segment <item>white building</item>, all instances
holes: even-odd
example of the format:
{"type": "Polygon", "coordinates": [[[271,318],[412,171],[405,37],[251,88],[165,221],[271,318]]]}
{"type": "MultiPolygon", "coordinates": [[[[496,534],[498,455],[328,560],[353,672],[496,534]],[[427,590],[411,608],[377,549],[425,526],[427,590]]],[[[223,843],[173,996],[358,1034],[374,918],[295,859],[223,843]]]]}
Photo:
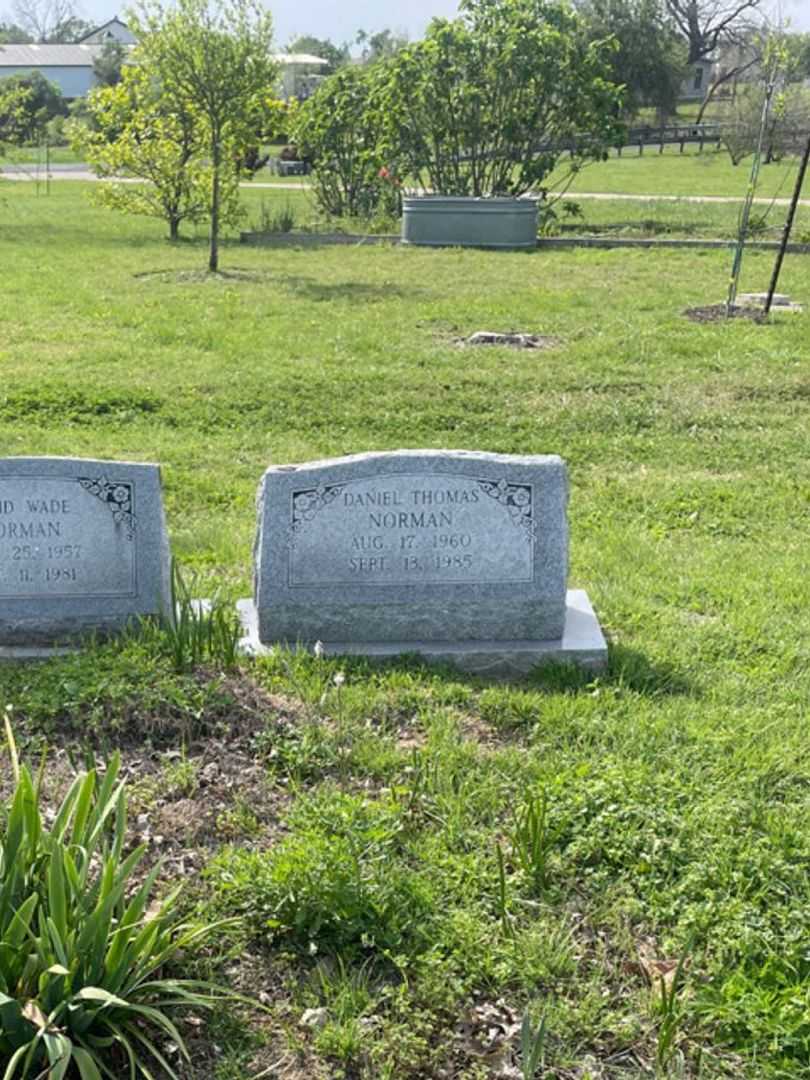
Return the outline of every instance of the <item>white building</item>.
{"type": "Polygon", "coordinates": [[[0,78],[13,75],[28,75],[37,71],[59,88],[63,97],[69,100],[84,96],[96,83],[93,67],[93,62],[103,49],[103,45],[69,44],[10,44],[0,46],[0,78]]]}
{"type": "Polygon", "coordinates": [[[298,53],[279,53],[273,57],[281,66],[280,86],[281,96],[285,101],[293,97],[303,100],[311,95],[323,78],[321,72],[322,68],[328,65],[328,61],[310,54],[298,53]]]}
{"type": "MultiPolygon", "coordinates": [[[[93,68],[94,61],[109,41],[116,41],[128,48],[137,43],[135,37],[124,23],[115,17],[88,34],[77,44],[18,44],[0,45],[0,78],[12,75],[25,75],[37,71],[59,88],[63,97],[68,100],[83,97],[97,82],[93,68]]],[[[295,53],[279,53],[273,57],[281,66],[279,93],[285,100],[294,97],[303,99],[311,94],[321,78],[319,72],[329,62],[314,55],[295,53]]]]}

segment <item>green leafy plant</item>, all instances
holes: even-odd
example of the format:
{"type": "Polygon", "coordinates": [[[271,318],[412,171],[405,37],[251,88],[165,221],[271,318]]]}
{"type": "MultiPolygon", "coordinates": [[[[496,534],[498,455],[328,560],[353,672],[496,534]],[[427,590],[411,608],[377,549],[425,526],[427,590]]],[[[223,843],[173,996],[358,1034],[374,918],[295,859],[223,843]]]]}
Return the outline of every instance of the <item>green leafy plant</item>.
{"type": "Polygon", "coordinates": [[[210,166],[210,199],[206,215],[209,225],[209,272],[218,272],[220,227],[225,224],[223,206],[234,162],[245,148],[257,142],[257,123],[262,111],[258,105],[275,82],[279,69],[272,55],[272,17],[252,0],[181,0],[170,8],[154,0],[142,0],[135,10],[128,13],[128,21],[138,41],[133,58],[177,105],[198,117],[202,123],[204,155],[210,166]]]}
{"type": "Polygon", "coordinates": [[[0,844],[0,1059],[5,1065],[3,1080],[43,1077],[59,1080],[77,1074],[82,1079],[151,1077],[155,1062],[171,1077],[177,1076],[157,1041],[169,1038],[187,1061],[188,1051],[170,1013],[179,1008],[207,1008],[221,995],[210,983],[166,977],[164,969],[179,953],[210,934],[215,926],[179,925],[175,913],[178,889],[159,901],[152,899],[160,865],[153,867],[141,880],[137,873],[146,853],[143,845],[125,856],[126,796],[119,779],[120,761],[116,754],[101,777],[93,770],[77,776],[48,828],[39,807],[43,768],[36,780],[18,758],[7,712],[5,724],[15,788],[0,844]]]}
{"type": "Polygon", "coordinates": [[[510,837],[514,854],[535,895],[539,895],[549,886],[549,857],[561,834],[561,827],[553,828],[550,824],[549,806],[547,793],[544,788],[538,796],[530,797],[516,813],[510,837]]]}
{"type": "Polygon", "coordinates": [[[544,1067],[547,1032],[547,1018],[544,1013],[536,1027],[532,1024],[531,1013],[527,1010],[523,1016],[520,1035],[520,1061],[523,1080],[534,1080],[538,1070],[544,1067]]]}
{"type": "Polygon", "coordinates": [[[167,761],[161,771],[161,780],[164,792],[175,793],[187,798],[193,797],[199,785],[199,775],[200,763],[199,759],[190,759],[187,755],[185,744],[181,750],[179,758],[167,761]]]}
{"type": "MultiPolygon", "coordinates": [[[[182,222],[199,224],[207,220],[212,211],[212,172],[207,150],[207,132],[200,112],[169,92],[144,64],[130,64],[124,69],[121,81],[115,85],[98,85],[86,98],[86,120],[72,119],[66,126],[75,152],[81,153],[103,182],[93,188],[93,199],[103,206],[128,213],[157,217],[167,222],[170,240],[178,240],[182,222]],[[137,184],[122,181],[121,177],[145,181],[137,184]]],[[[219,211],[223,224],[236,225],[240,219],[237,156],[237,147],[225,160],[220,173],[219,211]]]]}
{"type": "Polygon", "coordinates": [[[238,649],[241,631],[235,612],[218,590],[210,600],[203,602],[193,597],[193,582],[187,581],[177,562],[173,560],[171,573],[173,620],[168,620],[163,630],[175,669],[180,672],[189,670],[206,662],[212,662],[227,667],[234,667],[238,660],[238,649]]]}
{"type": "Polygon", "coordinates": [[[504,855],[500,844],[498,843],[495,848],[498,874],[497,910],[505,936],[510,937],[514,936],[514,930],[509,909],[509,902],[504,855]]]}
{"type": "Polygon", "coordinates": [[[430,940],[427,926],[432,896],[429,883],[416,871],[395,859],[402,826],[395,801],[367,802],[362,798],[333,790],[323,792],[301,807],[288,835],[268,853],[235,848],[218,855],[205,873],[213,883],[217,904],[226,911],[242,913],[257,935],[285,940],[307,952],[342,949],[421,950],[430,940]]]}
{"type": "Polygon", "coordinates": [[[294,228],[296,219],[295,209],[288,199],[282,208],[273,210],[263,199],[260,209],[258,231],[268,233],[288,233],[294,228]]]}
{"type": "Polygon", "coordinates": [[[385,65],[386,75],[378,101],[384,153],[400,163],[403,174],[411,177],[421,190],[452,196],[514,196],[539,189],[569,148],[567,163],[570,177],[589,159],[598,159],[621,137],[622,127],[617,118],[621,97],[620,89],[611,83],[607,57],[612,45],[604,40],[587,43],[581,18],[568,6],[555,0],[463,0],[459,19],[433,19],[424,40],[403,48],[385,65]]]}
{"type": "Polygon", "coordinates": [[[656,1009],[660,1017],[656,1042],[656,1065],[660,1075],[665,1075],[677,1052],[676,1043],[683,1016],[683,1009],[681,999],[685,969],[685,964],[689,951],[687,947],[677,964],[671,978],[666,978],[662,973],[659,977],[658,985],[654,986],[656,1009]]]}
{"type": "Polygon", "coordinates": [[[312,165],[311,182],[315,198],[321,210],[329,216],[367,217],[376,214],[397,214],[399,210],[399,186],[393,169],[387,164],[380,147],[381,119],[377,103],[381,74],[377,64],[366,67],[348,66],[329,77],[301,107],[294,129],[294,136],[300,152],[312,165]]]}

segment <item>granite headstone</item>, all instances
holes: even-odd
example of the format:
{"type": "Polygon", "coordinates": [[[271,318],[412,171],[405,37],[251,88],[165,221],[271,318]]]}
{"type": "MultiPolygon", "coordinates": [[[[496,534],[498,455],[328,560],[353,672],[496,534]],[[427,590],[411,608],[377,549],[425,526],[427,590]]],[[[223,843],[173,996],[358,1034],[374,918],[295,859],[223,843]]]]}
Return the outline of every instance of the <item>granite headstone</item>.
{"type": "Polygon", "coordinates": [[[605,662],[606,646],[585,595],[566,590],[568,551],[566,464],[558,456],[516,456],[464,451],[412,450],[364,454],[267,470],[259,488],[254,600],[240,602],[240,614],[255,651],[269,644],[310,645],[319,640],[328,652],[386,656],[412,651],[471,670],[511,673],[523,672],[545,657],[574,660],[595,668],[605,662]]]}
{"type": "Polygon", "coordinates": [[[13,650],[74,643],[90,633],[107,636],[123,629],[131,620],[170,612],[170,555],[161,498],[160,472],[157,465],[82,459],[43,457],[0,458],[0,649],[13,656],[13,650]]]}

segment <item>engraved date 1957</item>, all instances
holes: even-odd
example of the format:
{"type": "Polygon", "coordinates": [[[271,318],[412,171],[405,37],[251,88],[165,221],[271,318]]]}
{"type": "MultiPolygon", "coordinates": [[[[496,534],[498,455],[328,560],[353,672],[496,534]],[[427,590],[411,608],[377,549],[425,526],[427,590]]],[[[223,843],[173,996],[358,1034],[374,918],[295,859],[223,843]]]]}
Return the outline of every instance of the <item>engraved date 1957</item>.
{"type": "Polygon", "coordinates": [[[29,545],[13,545],[11,557],[13,561],[40,559],[55,560],[76,560],[82,558],[82,549],[80,544],[65,544],[61,545],[50,545],[45,548],[29,545]]]}

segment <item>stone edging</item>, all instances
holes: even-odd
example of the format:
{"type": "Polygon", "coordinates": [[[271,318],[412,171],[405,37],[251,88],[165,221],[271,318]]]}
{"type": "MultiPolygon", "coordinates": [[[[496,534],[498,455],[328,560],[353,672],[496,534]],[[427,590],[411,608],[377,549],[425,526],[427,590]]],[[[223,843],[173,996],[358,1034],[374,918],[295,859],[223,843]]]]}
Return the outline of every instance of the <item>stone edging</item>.
{"type": "Polygon", "coordinates": [[[400,234],[359,235],[355,234],[335,233],[283,233],[241,232],[240,243],[253,246],[283,247],[310,247],[332,245],[369,245],[400,244],[400,234]]]}
{"type": "MultiPolygon", "coordinates": [[[[729,250],[734,244],[733,240],[717,239],[615,238],[603,237],[539,237],[537,243],[538,249],[565,249],[588,248],[605,249],[642,248],[729,250]]],[[[277,233],[241,232],[240,242],[247,245],[285,248],[342,245],[364,246],[371,245],[397,245],[402,242],[399,234],[364,235],[339,233],[277,233]]],[[[780,246],[777,241],[748,241],[745,250],[776,251],[780,246]]],[[[786,250],[791,254],[810,254],[810,243],[789,243],[786,250]]]]}

